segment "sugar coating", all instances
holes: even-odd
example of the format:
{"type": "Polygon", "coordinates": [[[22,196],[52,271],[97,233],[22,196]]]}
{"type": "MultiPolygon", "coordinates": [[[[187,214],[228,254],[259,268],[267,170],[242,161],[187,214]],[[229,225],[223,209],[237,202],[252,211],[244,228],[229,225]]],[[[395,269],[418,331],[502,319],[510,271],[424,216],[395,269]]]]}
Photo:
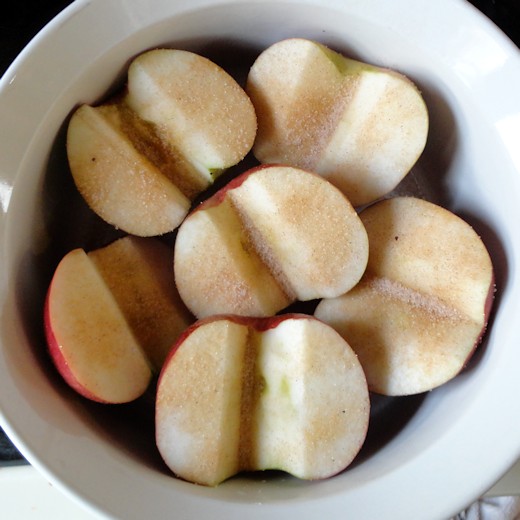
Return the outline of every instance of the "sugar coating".
{"type": "Polygon", "coordinates": [[[137,150],[121,128],[121,122],[118,108],[110,105],[93,108],[85,105],[74,114],[68,129],[67,152],[73,178],[78,189],[90,207],[107,222],[128,232],[140,236],[158,235],[170,231],[178,226],[188,211],[190,203],[187,197],[159,171],[157,167],[137,150]]]}
{"type": "Polygon", "coordinates": [[[88,398],[104,402],[117,403],[132,401],[144,393],[151,378],[151,372],[147,360],[127,323],[123,313],[89,257],[82,249],[75,249],[68,253],[61,261],[57,268],[49,289],[47,313],[48,324],[47,337],[51,352],[59,370],[71,386],[88,398]]]}
{"type": "Polygon", "coordinates": [[[315,298],[336,296],[350,289],[361,277],[367,264],[368,254],[368,241],[366,232],[356,212],[340,191],[319,176],[299,169],[281,166],[269,166],[250,172],[239,186],[226,191],[223,199],[217,204],[208,204],[189,215],[179,229],[176,241],[174,261],[176,282],[181,296],[193,313],[199,317],[222,313],[231,313],[253,316],[264,316],[274,314],[296,300],[310,300],[315,298]]]}
{"type": "Polygon", "coordinates": [[[483,242],[470,225],[451,212],[435,204],[413,197],[396,197],[379,203],[363,211],[360,215],[369,236],[370,252],[367,270],[372,275],[393,280],[419,292],[436,297],[462,314],[478,322],[483,320],[485,309],[485,302],[493,282],[493,268],[489,254],[483,242]]]}
{"type": "Polygon", "coordinates": [[[223,313],[234,313],[242,315],[271,315],[291,303],[290,299],[259,256],[235,209],[227,197],[220,205],[194,212],[185,220],[179,229],[175,243],[174,266],[176,284],[183,300],[194,314],[199,318],[213,314],[223,313]]]}
{"type": "Polygon", "coordinates": [[[168,245],[156,239],[126,236],[102,248],[89,252],[88,256],[108,287],[122,311],[128,324],[155,371],[159,372],[168,353],[174,343],[187,326],[192,322],[193,318],[181,300],[175,286],[172,266],[174,253],[168,245]]]}
{"type": "Polygon", "coordinates": [[[205,485],[215,485],[241,471],[279,469],[305,479],[327,478],[348,466],[359,451],[367,432],[370,404],[365,376],[355,355],[347,344],[334,330],[313,318],[300,316],[296,318],[287,317],[275,326],[262,330],[233,318],[219,318],[208,320],[196,327],[180,346],[163,373],[158,385],[156,425],[158,448],[166,463],[180,477],[205,485]],[[206,383],[200,386],[201,376],[206,383]]]}
{"type": "Polygon", "coordinates": [[[134,60],[129,69],[129,81],[128,104],[141,118],[152,122],[185,153],[190,160],[208,169],[226,168],[239,162],[251,148],[256,134],[256,116],[250,100],[235,80],[222,69],[208,59],[190,52],[178,50],[159,49],[145,53],[134,60]]]}
{"type": "Polygon", "coordinates": [[[238,188],[230,191],[229,196],[238,209],[244,227],[253,236],[256,250],[265,263],[279,279],[286,292],[297,299],[304,300],[346,292],[359,280],[366,266],[368,250],[366,232],[353,208],[341,193],[318,176],[302,170],[288,167],[270,167],[254,173],[238,188]]]}
{"type": "Polygon", "coordinates": [[[369,387],[373,392],[395,396],[422,393],[447,382],[459,373],[475,349],[485,325],[463,316],[425,295],[418,294],[393,282],[365,278],[350,292],[337,298],[322,300],[315,312],[316,317],[329,324],[347,340],[358,356],[367,376],[369,387]]]}
{"type": "Polygon", "coordinates": [[[282,163],[314,170],[341,189],[356,207],[369,203],[391,191],[410,170],[424,149],[428,131],[428,113],[420,92],[411,81],[399,73],[349,59],[316,42],[294,38],[276,43],[264,51],[254,63],[249,74],[246,88],[256,108],[258,119],[258,136],[253,149],[256,157],[263,163],[282,163]]]}
{"type": "Polygon", "coordinates": [[[140,236],[153,236],[173,231],[187,214],[192,200],[212,183],[221,172],[242,160],[252,147],[256,132],[256,115],[250,100],[241,87],[225,71],[209,60],[190,52],[165,49],[159,49],[144,53],[133,60],[129,68],[127,89],[106,103],[96,107],[82,106],[74,113],[68,128],[67,149],[70,167],[78,189],[92,209],[107,222],[129,233],[140,236]]]}
{"type": "Polygon", "coordinates": [[[367,375],[371,390],[387,395],[406,395],[424,392],[447,382],[461,371],[476,348],[486,328],[493,291],[493,267],[488,253],[481,239],[468,224],[451,212],[429,202],[411,197],[397,197],[374,204],[360,214],[368,234],[370,251],[367,269],[361,281],[349,292],[337,298],[325,299],[318,305],[314,315],[332,326],[346,338],[358,355],[367,375]]]}
{"type": "Polygon", "coordinates": [[[456,309],[450,306],[444,301],[433,295],[422,293],[405,286],[391,279],[380,277],[382,278],[373,277],[375,278],[367,278],[367,283],[370,289],[377,292],[384,297],[393,300],[398,300],[407,306],[417,309],[419,312],[427,314],[429,319],[433,320],[442,319],[449,319],[458,320],[465,319],[463,315],[456,309]]]}

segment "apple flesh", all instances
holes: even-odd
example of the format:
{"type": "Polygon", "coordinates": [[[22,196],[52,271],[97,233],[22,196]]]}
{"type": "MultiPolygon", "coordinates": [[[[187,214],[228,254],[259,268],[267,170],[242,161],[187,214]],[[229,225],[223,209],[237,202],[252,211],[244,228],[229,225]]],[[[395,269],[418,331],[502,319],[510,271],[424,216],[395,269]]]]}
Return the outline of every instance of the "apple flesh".
{"type": "Polygon", "coordinates": [[[45,331],[51,357],[60,373],[69,385],[82,395],[92,400],[107,403],[120,403],[132,401],[142,395],[146,391],[152,376],[151,367],[115,300],[84,250],[76,249],[67,254],[58,266],[49,289],[45,310],[45,331]]]}
{"type": "Polygon", "coordinates": [[[242,88],[225,71],[209,60],[191,52],[168,49],[156,49],[134,58],[129,68],[127,90],[100,106],[81,105],[73,114],[67,131],[67,151],[70,168],[77,188],[93,211],[109,223],[133,235],[142,236],[160,235],[175,230],[186,215],[194,198],[211,184],[221,172],[242,160],[251,148],[256,134],[256,116],[250,100],[242,88]]]}
{"type": "Polygon", "coordinates": [[[181,333],[193,320],[176,293],[171,269],[172,255],[169,247],[153,239],[125,237],[103,248],[87,253],[82,249],[76,249],[66,254],[57,267],[48,290],[44,312],[45,333],[51,357],[57,369],[71,387],[89,399],[105,403],[122,403],[134,400],[146,391],[154,372],[159,372],[169,350],[181,333]]]}
{"type": "Polygon", "coordinates": [[[251,318],[232,316],[215,316],[201,320],[188,329],[172,350],[159,377],[156,401],[156,440],[159,451],[169,468],[179,477],[198,484],[214,486],[242,471],[278,469],[302,479],[321,479],[334,475],[346,468],[359,452],[367,433],[370,404],[365,376],[356,356],[346,342],[330,327],[310,316],[287,314],[279,317],[251,318]]]}
{"type": "Polygon", "coordinates": [[[411,169],[423,151],[428,134],[428,112],[420,92],[410,80],[398,72],[350,59],[316,42],[297,37],[278,42],[263,51],[254,63],[248,75],[246,89],[256,109],[258,121],[258,132],[253,151],[258,160],[264,163],[283,163],[317,172],[341,189],[356,207],[369,203],[392,191],[411,169]]]}
{"type": "Polygon", "coordinates": [[[421,393],[437,387],[455,377],[466,365],[484,333],[491,308],[494,291],[494,277],[492,263],[485,245],[470,225],[451,212],[427,201],[411,197],[398,197],[377,203],[363,211],[360,215],[368,234],[370,251],[367,269],[360,283],[351,291],[337,298],[322,300],[316,309],[315,316],[332,326],[347,340],[357,354],[366,373],[370,391],[388,395],[404,395],[421,393]]]}
{"type": "Polygon", "coordinates": [[[182,50],[158,49],[142,54],[132,61],[128,73],[128,93],[125,101],[137,116],[153,125],[165,142],[172,142],[181,155],[189,162],[193,170],[198,172],[207,187],[220,172],[240,162],[251,149],[256,135],[257,125],[255,110],[247,94],[231,76],[210,60],[194,53],[182,50]]]}
{"type": "Polygon", "coordinates": [[[175,243],[174,266],[176,284],[183,301],[197,318],[224,313],[252,316],[270,316],[297,300],[306,301],[317,298],[337,296],[347,291],[359,281],[366,266],[368,255],[368,242],[366,232],[356,212],[342,193],[320,176],[292,167],[270,165],[251,169],[235,179],[195,209],[180,226],[175,243]]]}
{"type": "Polygon", "coordinates": [[[91,209],[106,222],[136,236],[149,236],[163,234],[176,228],[188,212],[191,204],[189,198],[173,183],[166,177],[156,165],[136,148],[124,128],[122,115],[124,111],[119,104],[108,104],[95,107],[83,105],[74,113],[68,126],[67,139],[67,151],[69,164],[76,187],[91,209]]]}
{"type": "Polygon", "coordinates": [[[173,344],[185,329],[193,322],[194,318],[183,303],[176,288],[172,269],[173,263],[173,252],[170,246],[156,239],[129,236],[112,243],[106,247],[89,252],[88,256],[98,270],[123,313],[127,322],[150,362],[155,373],[159,372],[173,344]]]}

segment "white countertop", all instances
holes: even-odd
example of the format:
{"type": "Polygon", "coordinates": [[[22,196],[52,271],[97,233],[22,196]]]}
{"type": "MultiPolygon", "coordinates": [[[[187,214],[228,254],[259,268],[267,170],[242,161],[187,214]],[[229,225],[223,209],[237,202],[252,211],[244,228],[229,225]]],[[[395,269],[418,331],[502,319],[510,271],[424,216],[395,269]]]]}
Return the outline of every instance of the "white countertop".
{"type": "MultiPolygon", "coordinates": [[[[54,487],[45,478],[29,465],[0,467],[0,501],[2,505],[2,517],[12,520],[99,520],[99,517],[86,510],[79,504],[72,500],[54,487]]],[[[493,486],[485,496],[503,496],[520,495],[520,460],[494,487],[493,486]]]]}
{"type": "Polygon", "coordinates": [[[93,520],[99,518],[71,499],[58,490],[30,465],[0,466],[0,503],[2,503],[2,518],[13,520],[93,520]]]}

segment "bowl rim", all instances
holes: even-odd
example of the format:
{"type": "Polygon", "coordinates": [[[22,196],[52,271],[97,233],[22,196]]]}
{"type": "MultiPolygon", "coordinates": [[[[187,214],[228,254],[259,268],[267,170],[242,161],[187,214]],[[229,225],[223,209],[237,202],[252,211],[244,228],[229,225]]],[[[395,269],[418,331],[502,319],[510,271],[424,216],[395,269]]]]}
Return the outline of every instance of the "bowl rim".
{"type": "MultiPolygon", "coordinates": [[[[14,110],[25,106],[20,104],[32,90],[26,70],[35,65],[40,56],[44,56],[59,43],[61,33],[85,17],[103,4],[103,0],[75,0],[34,37],[6,71],[0,81],[0,115],[8,110],[12,120],[14,110]]],[[[61,490],[95,509],[98,514],[103,514],[103,502],[97,497],[83,497],[81,490],[70,486],[57,471],[49,469],[48,463],[34,449],[34,444],[28,441],[28,436],[20,431],[17,421],[3,410],[9,409],[0,391],[0,424],[30,462],[61,490]]],[[[520,456],[520,428],[514,421],[515,414],[506,419],[499,403],[495,400],[496,409],[488,417],[499,425],[502,434],[507,430],[518,433],[518,440],[513,442],[509,437],[505,438],[498,450],[496,463],[487,462],[488,476],[477,486],[473,479],[471,486],[465,485],[461,486],[462,503],[470,500],[491,486],[520,456]]],[[[3,210],[0,214],[0,238],[2,242],[2,258],[6,261],[6,220],[14,181],[25,159],[25,148],[33,145],[33,138],[38,132],[40,126],[30,124],[20,137],[20,141],[6,157],[0,160],[0,202],[3,210]]],[[[457,423],[453,429],[440,438],[437,445],[426,451],[405,467],[390,474],[386,483],[389,490],[398,495],[402,485],[401,476],[416,466],[427,461],[431,473],[442,470],[442,460],[435,461],[435,454],[444,447],[456,445],[466,458],[470,457],[466,447],[460,445],[460,439],[468,425],[477,429],[481,423],[473,408],[468,415],[471,420],[464,424],[457,423]]],[[[465,0],[440,0],[435,7],[466,14],[474,23],[483,27],[490,38],[507,56],[509,72],[516,67],[517,73],[507,72],[515,85],[520,85],[520,53],[515,45],[493,24],[465,0]]],[[[193,501],[189,506],[196,516],[197,504],[213,508],[216,514],[223,518],[244,510],[241,505],[215,501],[206,494],[195,493],[193,501]]],[[[247,0],[234,0],[226,2],[207,0],[179,0],[172,12],[196,11],[222,3],[229,6],[248,4],[247,0]]],[[[262,511],[251,516],[260,518],[270,514],[275,518],[295,511],[293,503],[262,504],[262,511]]],[[[315,500],[322,512],[326,510],[331,513],[345,507],[339,496],[330,496],[326,499],[315,500]]],[[[52,108],[52,100],[42,99],[35,104],[38,110],[35,114],[43,119],[52,108]]],[[[331,9],[342,8],[345,3],[338,0],[309,1],[304,4],[310,6],[318,3],[331,9]]],[[[428,9],[428,0],[401,0],[403,5],[415,4],[414,10],[428,9]]],[[[3,307],[6,292],[11,283],[3,271],[0,285],[3,307]]],[[[303,500],[297,507],[310,509],[303,518],[317,518],[317,510],[303,500]]],[[[359,500],[373,501],[372,488],[359,493],[359,500]]],[[[42,94],[51,96],[52,88],[57,88],[56,80],[47,78],[50,91],[42,94]]],[[[261,0],[253,3],[257,5],[265,5],[278,3],[270,0],[261,0]]],[[[0,383],[1,389],[17,390],[9,383],[0,383]]],[[[56,70],[43,71],[37,68],[37,73],[51,76],[56,70]]],[[[134,3],[142,8],[150,2],[139,0],[134,3]]],[[[111,3],[114,9],[125,1],[118,0],[111,3]]],[[[291,5],[301,3],[294,0],[289,0],[281,3],[291,5]]],[[[516,272],[511,272],[514,283],[518,285],[516,272]]],[[[513,367],[505,375],[514,376],[513,367]]],[[[374,5],[381,4],[381,0],[369,2],[374,5]]],[[[506,387],[504,382],[501,386],[500,396],[506,387]]],[[[520,414],[520,404],[513,409],[520,414]]],[[[515,129],[520,129],[520,122],[516,121],[515,129]]],[[[129,35],[119,34],[120,39],[129,35]]],[[[3,360],[0,360],[0,367],[4,367],[3,360]]],[[[461,474],[456,472],[457,478],[461,479],[461,474]]]]}

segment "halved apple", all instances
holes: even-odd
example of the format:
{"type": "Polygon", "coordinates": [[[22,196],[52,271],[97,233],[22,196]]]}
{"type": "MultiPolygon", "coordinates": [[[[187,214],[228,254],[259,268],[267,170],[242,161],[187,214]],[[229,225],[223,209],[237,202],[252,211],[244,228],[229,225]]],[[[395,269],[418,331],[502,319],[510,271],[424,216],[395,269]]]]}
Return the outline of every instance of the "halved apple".
{"type": "Polygon", "coordinates": [[[256,116],[251,101],[235,80],[212,61],[191,52],[168,49],[156,49],[145,53],[134,59],[129,67],[127,91],[99,106],[82,105],[72,116],[67,132],[67,150],[69,163],[76,186],[90,207],[107,222],[131,234],[142,236],[160,235],[174,230],[186,215],[194,198],[211,184],[221,172],[242,160],[251,148],[256,134],[256,116]]]}
{"type": "Polygon", "coordinates": [[[343,191],[354,206],[367,204],[390,192],[410,170],[423,151],[428,134],[428,111],[419,90],[408,78],[397,72],[350,59],[316,42],[299,38],[292,38],[275,43],[260,54],[249,72],[246,89],[256,109],[258,121],[258,132],[253,151],[256,157],[263,163],[282,163],[312,170],[322,175],[343,191]]]}
{"type": "Polygon", "coordinates": [[[150,362],[155,372],[159,372],[168,353],[173,344],[185,329],[193,322],[194,318],[183,303],[176,288],[172,271],[173,253],[170,246],[156,239],[129,236],[112,243],[106,247],[89,252],[88,256],[95,266],[124,314],[125,318],[150,362]]]}
{"type": "Polygon", "coordinates": [[[484,243],[470,225],[451,212],[427,201],[411,197],[399,197],[379,202],[364,210],[360,215],[369,236],[369,259],[367,269],[361,281],[353,290],[337,298],[321,300],[314,315],[334,327],[349,343],[357,354],[366,373],[370,389],[375,392],[388,395],[415,394],[430,390],[452,379],[463,369],[473,353],[485,330],[494,294],[494,278],[492,262],[484,243]]]}
{"type": "Polygon", "coordinates": [[[199,318],[213,314],[228,313],[252,316],[266,316],[274,314],[296,300],[306,301],[317,298],[338,296],[353,287],[360,279],[366,266],[368,254],[368,242],[366,232],[357,214],[345,196],[331,184],[318,175],[291,167],[270,165],[251,169],[235,179],[195,209],[180,226],[176,239],[174,259],[175,279],[181,297],[191,311],[199,318]]]}
{"type": "Polygon", "coordinates": [[[194,320],[177,295],[171,270],[172,256],[170,248],[157,240],[126,236],[103,248],[87,253],[82,249],[76,249],[68,253],[60,262],[51,281],[46,300],[44,313],[45,331],[51,357],[62,376],[79,393],[92,400],[108,403],[119,403],[132,401],[144,393],[154,372],[159,372],[169,350],[181,333],[194,320]]]}
{"type": "Polygon", "coordinates": [[[91,209],[106,222],[126,232],[139,236],[148,236],[164,234],[176,228],[188,212],[191,202],[187,195],[182,192],[177,185],[169,180],[147,155],[136,147],[123,122],[125,110],[122,105],[115,103],[92,107],[84,104],[74,113],[68,126],[67,143],[68,162],[77,188],[91,209]]]}
{"type": "Polygon", "coordinates": [[[158,448],[166,464],[178,477],[200,484],[214,486],[240,472],[273,469],[283,470],[301,479],[322,479],[340,472],[350,464],[360,450],[367,433],[370,404],[365,376],[356,356],[346,342],[330,327],[311,316],[286,314],[282,316],[266,318],[249,318],[233,316],[214,316],[198,322],[188,329],[172,350],[159,378],[156,402],[156,439],[158,448]]]}
{"type": "Polygon", "coordinates": [[[142,54],[132,61],[128,73],[128,90],[126,101],[131,110],[141,119],[153,125],[163,142],[172,143],[179,154],[187,160],[193,172],[197,172],[203,184],[209,186],[220,172],[240,162],[251,149],[256,135],[257,123],[254,108],[248,96],[234,79],[212,61],[197,54],[183,50],[157,49],[142,54]]]}

